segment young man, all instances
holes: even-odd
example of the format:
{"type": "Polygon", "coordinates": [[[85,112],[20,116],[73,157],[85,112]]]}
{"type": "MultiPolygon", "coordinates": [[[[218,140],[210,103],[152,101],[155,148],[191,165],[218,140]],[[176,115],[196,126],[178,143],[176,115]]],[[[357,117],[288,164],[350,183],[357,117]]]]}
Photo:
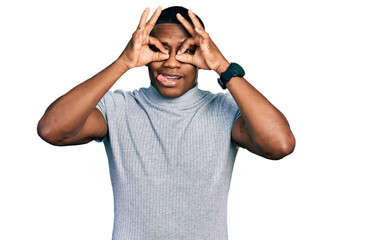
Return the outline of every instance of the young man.
{"type": "Polygon", "coordinates": [[[77,86],[54,102],[47,110],[38,125],[38,133],[46,141],[55,145],[67,145],[82,144],[95,140],[104,141],[109,162],[114,195],[115,216],[113,236],[113,240],[128,239],[227,239],[227,198],[233,166],[238,146],[244,147],[251,152],[270,159],[280,159],[292,152],[295,145],[295,139],[284,116],[248,82],[243,78],[244,72],[238,64],[228,62],[208,35],[201,20],[191,11],[181,7],[173,7],[163,10],[159,7],[148,22],[149,8],[144,11],[137,29],[120,57],[108,67],[90,79],[77,86]],[[148,65],[151,84],[149,88],[142,88],[133,92],[117,91],[113,93],[107,91],[128,69],[148,65]],[[215,94],[197,89],[197,69],[209,69],[218,72],[220,85],[231,93],[215,94]]]}

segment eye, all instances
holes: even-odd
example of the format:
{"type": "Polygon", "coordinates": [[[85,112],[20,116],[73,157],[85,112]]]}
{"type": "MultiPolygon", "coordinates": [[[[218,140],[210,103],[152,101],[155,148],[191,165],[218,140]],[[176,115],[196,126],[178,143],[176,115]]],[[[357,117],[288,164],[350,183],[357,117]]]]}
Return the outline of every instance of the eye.
{"type": "Polygon", "coordinates": [[[159,52],[160,50],[156,47],[154,45],[148,44],[148,47],[154,52],[159,52]]]}
{"type": "Polygon", "coordinates": [[[187,48],[189,49],[186,49],[184,53],[187,53],[193,55],[195,53],[195,49],[191,48],[187,48]]]}

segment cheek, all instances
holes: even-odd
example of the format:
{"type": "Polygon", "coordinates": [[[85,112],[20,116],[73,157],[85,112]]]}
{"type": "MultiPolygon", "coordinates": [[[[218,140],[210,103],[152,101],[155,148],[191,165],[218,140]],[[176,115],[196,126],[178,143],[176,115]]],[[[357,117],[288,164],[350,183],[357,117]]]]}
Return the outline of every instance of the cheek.
{"type": "Polygon", "coordinates": [[[149,71],[153,72],[154,71],[160,67],[160,64],[156,62],[152,62],[148,64],[148,67],[149,71]]]}
{"type": "Polygon", "coordinates": [[[188,69],[187,70],[187,71],[191,77],[189,77],[194,79],[196,78],[197,70],[195,66],[190,65],[188,69]]]}
{"type": "Polygon", "coordinates": [[[147,65],[149,73],[149,75],[152,79],[152,77],[157,77],[155,76],[157,71],[156,70],[161,66],[159,66],[160,64],[156,62],[151,62],[153,63],[150,63],[147,65]]]}

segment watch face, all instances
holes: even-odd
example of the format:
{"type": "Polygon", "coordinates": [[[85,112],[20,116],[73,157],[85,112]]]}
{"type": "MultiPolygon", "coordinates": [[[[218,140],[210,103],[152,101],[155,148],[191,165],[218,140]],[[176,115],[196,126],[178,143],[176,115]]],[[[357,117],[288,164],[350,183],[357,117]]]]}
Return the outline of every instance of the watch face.
{"type": "Polygon", "coordinates": [[[231,63],[233,68],[239,73],[239,75],[243,76],[245,75],[245,71],[244,70],[239,64],[235,63],[231,63]]]}

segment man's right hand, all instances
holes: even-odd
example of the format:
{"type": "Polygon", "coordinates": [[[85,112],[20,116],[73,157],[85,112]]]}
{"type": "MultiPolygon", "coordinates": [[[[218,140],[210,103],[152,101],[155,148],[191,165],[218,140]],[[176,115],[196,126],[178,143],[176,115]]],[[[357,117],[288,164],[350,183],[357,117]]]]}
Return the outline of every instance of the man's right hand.
{"type": "Polygon", "coordinates": [[[161,13],[162,9],[161,7],[158,7],[148,22],[147,20],[150,10],[149,8],[146,8],[143,13],[137,29],[133,34],[131,39],[127,45],[125,49],[118,59],[129,69],[136,67],[147,65],[149,63],[155,61],[160,61],[168,59],[169,57],[168,51],[167,51],[159,40],[149,35],[154,27],[157,20],[161,13]],[[149,47],[149,45],[152,45],[161,51],[152,51],[149,47]]]}

